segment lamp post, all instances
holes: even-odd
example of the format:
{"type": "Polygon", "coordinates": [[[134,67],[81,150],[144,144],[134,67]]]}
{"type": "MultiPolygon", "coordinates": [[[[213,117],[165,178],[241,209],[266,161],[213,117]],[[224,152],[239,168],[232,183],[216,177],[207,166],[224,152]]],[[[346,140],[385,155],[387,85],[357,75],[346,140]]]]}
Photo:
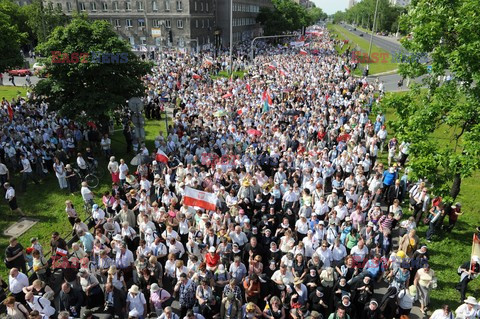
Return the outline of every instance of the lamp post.
{"type": "Polygon", "coordinates": [[[230,75],[233,74],[233,0],[230,0],[230,75]]]}
{"type": "Polygon", "coordinates": [[[379,0],[376,0],[376,4],[375,9],[374,18],[372,30],[370,40],[368,54],[368,59],[370,59],[372,45],[373,39],[373,35],[376,25],[377,13],[379,0]]]}

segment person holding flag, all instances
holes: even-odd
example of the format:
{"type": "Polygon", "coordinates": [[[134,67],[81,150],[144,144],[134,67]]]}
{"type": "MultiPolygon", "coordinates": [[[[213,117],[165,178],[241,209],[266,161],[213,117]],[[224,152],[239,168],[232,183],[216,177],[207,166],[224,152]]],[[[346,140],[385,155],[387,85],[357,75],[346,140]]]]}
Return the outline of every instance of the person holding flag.
{"type": "Polygon", "coordinates": [[[480,239],[479,235],[480,231],[480,227],[477,227],[477,233],[473,234],[472,253],[470,260],[461,265],[456,272],[460,275],[460,282],[456,285],[456,289],[460,292],[461,296],[461,303],[465,299],[468,283],[477,277],[480,273],[480,259],[478,253],[480,253],[480,239]]]}

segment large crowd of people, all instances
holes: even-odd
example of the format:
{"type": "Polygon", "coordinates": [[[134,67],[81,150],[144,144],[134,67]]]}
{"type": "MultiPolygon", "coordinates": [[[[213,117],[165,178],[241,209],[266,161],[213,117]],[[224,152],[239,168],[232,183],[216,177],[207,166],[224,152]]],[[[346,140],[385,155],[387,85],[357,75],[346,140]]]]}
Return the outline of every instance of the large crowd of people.
{"type": "MultiPolygon", "coordinates": [[[[331,38],[326,29],[316,27],[294,45],[259,43],[254,61],[248,61],[247,46],[237,46],[236,68],[246,69],[244,78],[213,78],[211,74],[228,67],[228,54],[214,58],[206,54],[161,53],[150,75],[146,76],[146,118],[160,118],[164,106],[173,105],[174,115],[167,133],[155,138],[155,149],[149,149],[138,139],[127,120],[123,129],[128,151],[133,151],[140,163],[133,165],[112,152],[108,126],[92,123],[83,127],[48,110],[47,103],[24,99],[2,102],[2,114],[0,179],[5,189],[5,198],[13,211],[24,214],[16,201],[16,190],[9,177],[18,172],[22,177],[21,191],[49,174],[54,174],[65,193],[80,193],[86,207],[91,207],[92,221],[82,221],[70,199],[65,202],[65,212],[75,235],[73,242],[67,243],[58,232],[53,232],[47,250],[45,239],[32,238],[31,247],[25,248],[13,237],[5,253],[5,263],[10,270],[8,282],[0,281],[10,294],[3,297],[9,318],[95,318],[100,315],[121,318],[197,319],[284,318],[374,319],[408,318],[414,306],[433,319],[454,318],[448,304],[439,310],[430,309],[430,291],[436,287],[436,270],[430,267],[428,245],[448,217],[444,231],[451,231],[462,212],[460,203],[445,206],[440,198],[430,198],[428,183],[407,181],[408,141],[398,141],[387,132],[385,115],[372,113],[372,105],[383,96],[383,84],[350,74],[355,62],[346,54],[339,57],[334,46],[343,44],[331,38]],[[111,174],[112,190],[98,195],[80,180],[99,160],[103,156],[108,163],[102,168],[111,174]],[[214,211],[183,204],[186,188],[214,193],[217,199],[214,211]],[[420,222],[430,225],[426,238],[421,240],[415,232],[420,222]],[[378,160],[383,153],[387,155],[388,164],[378,160]],[[35,280],[28,277],[28,267],[33,270],[35,280]],[[13,120],[9,120],[9,107],[13,112],[13,120]]],[[[468,283],[480,273],[478,256],[459,267],[461,304],[454,314],[458,318],[474,318],[479,316],[477,299],[466,295],[468,283]]]]}

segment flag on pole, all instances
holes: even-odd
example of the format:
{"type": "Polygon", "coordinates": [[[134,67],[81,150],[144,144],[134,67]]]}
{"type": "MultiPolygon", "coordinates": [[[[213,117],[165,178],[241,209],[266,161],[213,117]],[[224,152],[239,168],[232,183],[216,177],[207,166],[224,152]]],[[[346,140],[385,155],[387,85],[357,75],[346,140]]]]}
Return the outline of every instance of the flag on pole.
{"type": "Polygon", "coordinates": [[[158,149],[156,155],[156,161],[162,162],[163,163],[167,163],[168,161],[169,160],[167,155],[160,149],[158,149]]]}
{"type": "Polygon", "coordinates": [[[346,72],[350,73],[350,68],[349,68],[345,65],[344,64],[344,68],[346,72]]]}
{"type": "Polygon", "coordinates": [[[250,95],[252,92],[251,87],[247,82],[246,87],[246,88],[250,95]]]}
{"type": "Polygon", "coordinates": [[[307,55],[308,54],[307,51],[306,51],[302,49],[298,52],[302,55],[307,55]]]}
{"type": "Polygon", "coordinates": [[[473,236],[472,248],[471,259],[473,259],[473,256],[480,257],[480,238],[478,234],[476,233],[474,233],[473,236]]]}
{"type": "Polygon", "coordinates": [[[270,95],[268,91],[269,90],[265,90],[262,96],[262,101],[266,102],[267,103],[269,104],[267,105],[272,105],[273,103],[270,95]]]}
{"type": "Polygon", "coordinates": [[[213,193],[211,193],[200,191],[186,186],[184,196],[184,205],[191,206],[196,206],[207,210],[214,211],[216,210],[217,196],[213,193]]]}
{"type": "Polygon", "coordinates": [[[68,255],[68,251],[66,250],[64,250],[60,248],[56,248],[56,255],[61,256],[63,257],[68,255]]]}

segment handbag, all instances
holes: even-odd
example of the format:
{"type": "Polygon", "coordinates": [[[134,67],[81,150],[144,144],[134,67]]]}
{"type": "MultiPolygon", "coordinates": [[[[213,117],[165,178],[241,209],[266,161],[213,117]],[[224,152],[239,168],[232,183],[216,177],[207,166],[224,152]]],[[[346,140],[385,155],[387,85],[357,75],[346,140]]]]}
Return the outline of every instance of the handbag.
{"type": "Polygon", "coordinates": [[[424,224],[426,225],[430,224],[431,220],[431,217],[429,216],[427,217],[425,217],[423,221],[424,224]]]}

